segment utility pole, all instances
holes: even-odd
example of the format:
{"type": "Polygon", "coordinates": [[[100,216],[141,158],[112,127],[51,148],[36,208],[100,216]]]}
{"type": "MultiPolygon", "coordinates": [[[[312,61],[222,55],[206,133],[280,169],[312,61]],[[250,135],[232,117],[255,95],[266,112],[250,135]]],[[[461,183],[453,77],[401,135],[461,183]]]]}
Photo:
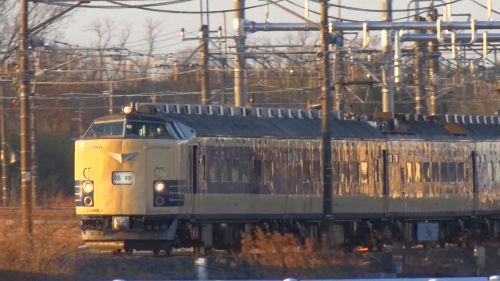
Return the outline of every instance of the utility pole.
{"type": "Polygon", "coordinates": [[[345,70],[343,57],[341,51],[343,44],[343,32],[341,31],[336,33],[339,39],[340,37],[340,42],[335,42],[334,53],[334,71],[335,91],[335,95],[333,111],[341,112],[342,96],[344,80],[344,72],[345,70]]]}
{"type": "Polygon", "coordinates": [[[200,58],[202,67],[201,84],[201,99],[200,103],[203,105],[206,105],[208,100],[208,94],[210,90],[209,63],[209,48],[208,44],[209,38],[209,30],[208,25],[202,25],[200,31],[200,36],[201,54],[200,58]]]}
{"type": "MultiPolygon", "coordinates": [[[[428,62],[428,84],[429,88],[427,102],[427,114],[430,116],[436,116],[437,114],[436,98],[437,94],[438,74],[439,58],[440,54],[438,50],[438,43],[431,40],[427,42],[428,62]]],[[[428,21],[436,21],[438,16],[437,12],[433,6],[431,6],[428,12],[428,16],[427,17],[428,21]]]]}
{"type": "Polygon", "coordinates": [[[113,114],[113,109],[114,105],[113,100],[113,85],[111,80],[110,79],[108,86],[108,91],[107,91],[109,95],[108,98],[109,102],[109,106],[108,110],[110,116],[111,115],[113,114]]]}
{"type": "Polygon", "coordinates": [[[8,175],[8,168],[9,170],[7,159],[9,156],[7,145],[7,140],[5,124],[5,111],[4,102],[5,92],[3,84],[2,85],[0,81],[0,120],[1,154],[1,167],[2,171],[1,172],[2,206],[4,207],[8,206],[9,179],[8,175]]]}
{"type": "Polygon", "coordinates": [[[37,136],[36,115],[36,111],[34,99],[30,99],[30,134],[31,156],[31,197],[32,207],[36,207],[37,202],[38,170],[38,156],[37,158],[38,151],[37,136]]]}
{"type": "MultiPolygon", "coordinates": [[[[382,51],[384,55],[384,64],[382,68],[382,112],[387,113],[394,113],[394,91],[393,82],[390,77],[392,61],[392,53],[391,42],[392,38],[390,30],[384,29],[382,32],[382,51]]],[[[383,9],[382,21],[392,22],[392,0],[382,0],[382,11],[383,9]]]]}
{"type": "Polygon", "coordinates": [[[321,142],[321,147],[323,148],[321,160],[321,165],[323,173],[323,234],[327,235],[329,231],[329,223],[332,218],[332,202],[333,198],[332,185],[332,157],[331,152],[332,152],[330,131],[329,122],[331,106],[330,63],[329,58],[330,54],[329,49],[328,14],[328,0],[321,0],[320,5],[320,12],[321,52],[321,133],[322,137],[321,142]]]}
{"type": "Polygon", "coordinates": [[[29,100],[30,78],[30,68],[28,56],[28,0],[20,0],[20,29],[19,60],[19,67],[20,83],[19,87],[20,109],[20,136],[21,188],[22,227],[25,234],[31,237],[32,231],[32,211],[31,192],[28,191],[31,187],[31,173],[29,169],[29,130],[29,100]]]}
{"type": "Polygon", "coordinates": [[[414,76],[415,92],[415,114],[419,115],[423,114],[423,97],[425,93],[425,89],[423,85],[422,64],[423,53],[422,50],[422,43],[417,41],[414,45],[414,58],[413,63],[414,73],[413,78],[414,76]]]}
{"type": "Polygon", "coordinates": [[[246,82],[245,55],[246,48],[245,47],[245,33],[244,29],[245,9],[245,0],[233,0],[234,6],[234,27],[236,32],[236,36],[235,40],[236,44],[235,52],[236,50],[234,65],[234,106],[245,106],[247,102],[246,82]]]}
{"type": "MultiPolygon", "coordinates": [[[[344,31],[337,31],[336,35],[340,42],[335,42],[334,46],[334,78],[335,88],[334,86],[335,94],[333,110],[339,112],[341,111],[342,101],[342,96],[344,84],[345,70],[344,60],[341,51],[343,48],[343,39],[344,31]]],[[[337,0],[338,7],[337,16],[340,20],[342,15],[341,12],[342,0],[337,0]]]]}

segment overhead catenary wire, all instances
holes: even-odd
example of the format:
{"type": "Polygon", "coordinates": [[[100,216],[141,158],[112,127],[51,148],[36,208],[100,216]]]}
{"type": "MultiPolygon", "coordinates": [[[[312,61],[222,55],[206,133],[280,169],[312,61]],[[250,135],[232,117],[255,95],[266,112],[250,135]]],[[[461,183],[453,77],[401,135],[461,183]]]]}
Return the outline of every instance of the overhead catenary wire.
{"type": "MultiPolygon", "coordinates": [[[[149,8],[151,4],[134,5],[122,3],[120,1],[106,0],[106,2],[116,4],[113,6],[106,6],[100,5],[96,6],[92,5],[81,5],[78,7],[85,8],[112,9],[121,9],[126,8],[130,9],[131,8],[154,12],[168,13],[183,14],[201,14],[199,13],[208,14],[212,14],[233,12],[239,10],[237,9],[214,10],[208,11],[199,11],[177,10],[172,10],[149,8]]],[[[39,0],[39,2],[49,5],[61,6],[68,7],[74,4],[54,3],[50,3],[45,0],[39,0]]],[[[251,6],[247,6],[243,9],[246,10],[262,7],[268,5],[266,2],[265,4],[260,4],[251,6]]],[[[280,2],[285,0],[278,0],[275,2],[280,2]]],[[[154,6],[162,6],[157,4],[154,6]]]]}

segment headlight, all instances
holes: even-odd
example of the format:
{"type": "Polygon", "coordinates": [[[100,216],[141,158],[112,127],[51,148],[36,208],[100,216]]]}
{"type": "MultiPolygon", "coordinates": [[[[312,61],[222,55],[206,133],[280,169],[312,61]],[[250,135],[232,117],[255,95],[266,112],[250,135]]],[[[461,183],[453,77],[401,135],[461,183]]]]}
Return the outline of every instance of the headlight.
{"type": "Polygon", "coordinates": [[[83,184],[82,188],[85,193],[91,193],[93,191],[94,187],[92,182],[90,181],[85,181],[83,184]]]}
{"type": "Polygon", "coordinates": [[[83,200],[84,205],[88,207],[93,206],[93,201],[91,197],[89,196],[85,196],[83,200]]]}
{"type": "Polygon", "coordinates": [[[156,181],[154,184],[154,188],[155,192],[160,193],[165,192],[167,187],[165,182],[161,181],[156,181]]]}

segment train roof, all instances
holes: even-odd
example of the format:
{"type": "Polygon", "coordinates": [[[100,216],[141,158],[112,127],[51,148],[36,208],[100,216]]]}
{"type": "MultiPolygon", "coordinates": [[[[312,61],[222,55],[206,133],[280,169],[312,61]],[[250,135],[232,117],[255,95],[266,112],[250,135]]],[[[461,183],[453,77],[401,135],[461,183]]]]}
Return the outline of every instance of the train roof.
{"type": "MultiPolygon", "coordinates": [[[[191,105],[167,104],[140,104],[135,106],[139,112],[152,114],[155,118],[161,116],[179,121],[194,129],[198,137],[253,137],[294,138],[298,139],[307,138],[321,138],[321,110],[284,109],[276,108],[257,108],[191,105]]],[[[331,115],[330,132],[333,139],[394,139],[459,140],[500,140],[500,116],[483,116],[479,117],[447,115],[430,119],[424,116],[406,115],[400,114],[389,120],[369,120],[366,116],[362,118],[343,118],[341,114],[335,111],[331,115]]]]}

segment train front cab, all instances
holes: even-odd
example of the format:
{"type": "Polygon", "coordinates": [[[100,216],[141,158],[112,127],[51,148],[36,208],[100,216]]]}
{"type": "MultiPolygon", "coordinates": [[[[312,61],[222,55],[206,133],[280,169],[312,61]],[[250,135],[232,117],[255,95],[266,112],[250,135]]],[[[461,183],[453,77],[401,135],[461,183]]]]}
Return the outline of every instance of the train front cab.
{"type": "Polygon", "coordinates": [[[117,241],[124,242],[125,249],[149,249],[153,250],[166,249],[174,238],[177,227],[177,219],[179,212],[186,208],[185,195],[189,186],[188,150],[184,143],[194,136],[194,132],[185,126],[176,122],[155,118],[131,114],[105,117],[95,120],[83,137],[75,142],[75,192],[76,214],[81,217],[81,228],[82,240],[90,242],[117,241]],[[163,136],[158,135],[158,127],[163,127],[163,136]]]}

